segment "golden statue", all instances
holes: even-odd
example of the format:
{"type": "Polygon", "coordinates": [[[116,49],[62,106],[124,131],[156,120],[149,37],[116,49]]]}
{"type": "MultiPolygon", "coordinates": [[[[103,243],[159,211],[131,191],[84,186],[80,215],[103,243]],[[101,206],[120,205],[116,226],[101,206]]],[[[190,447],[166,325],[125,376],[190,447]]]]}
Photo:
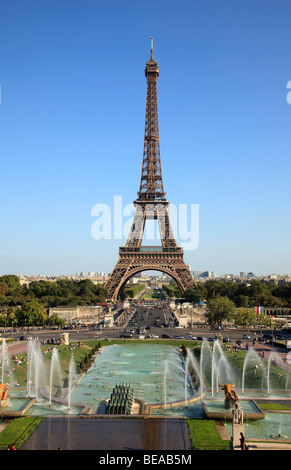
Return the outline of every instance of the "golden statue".
{"type": "Polygon", "coordinates": [[[2,402],[7,400],[8,390],[9,390],[6,383],[2,383],[1,385],[0,383],[0,403],[2,400],[2,402]]]}
{"type": "Polygon", "coordinates": [[[220,384],[218,381],[218,385],[223,388],[220,389],[225,391],[225,406],[226,408],[230,408],[231,404],[233,406],[234,404],[238,402],[239,399],[237,394],[233,389],[234,386],[235,388],[235,382],[233,385],[229,384],[220,384]]]}

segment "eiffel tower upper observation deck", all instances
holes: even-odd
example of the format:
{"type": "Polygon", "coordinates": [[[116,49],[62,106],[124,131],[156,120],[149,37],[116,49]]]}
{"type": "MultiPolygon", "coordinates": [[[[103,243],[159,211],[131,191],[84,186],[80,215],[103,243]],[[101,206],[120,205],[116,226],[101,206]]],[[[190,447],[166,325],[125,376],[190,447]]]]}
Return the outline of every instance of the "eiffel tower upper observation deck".
{"type": "Polygon", "coordinates": [[[147,84],[146,109],[142,168],[138,198],[134,201],[135,211],[131,228],[125,246],[119,248],[119,259],[106,284],[108,298],[116,301],[126,282],[135,274],[147,270],[158,270],[171,276],[177,283],[182,293],[187,289],[196,287],[195,282],[183,259],[183,249],[177,246],[176,240],[171,227],[169,216],[169,203],[166,199],[163,185],[160,152],[157,93],[157,79],[159,75],[159,67],[153,56],[153,38],[151,38],[151,55],[146,64],[145,73],[147,84]],[[146,220],[157,219],[160,233],[161,246],[142,246],[142,243],[146,220]]]}

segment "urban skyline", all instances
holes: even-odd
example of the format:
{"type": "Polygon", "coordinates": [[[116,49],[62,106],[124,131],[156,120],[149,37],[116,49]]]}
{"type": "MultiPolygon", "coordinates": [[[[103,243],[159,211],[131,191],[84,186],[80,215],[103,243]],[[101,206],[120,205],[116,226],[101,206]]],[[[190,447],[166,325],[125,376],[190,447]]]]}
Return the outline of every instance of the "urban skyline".
{"type": "MultiPolygon", "coordinates": [[[[220,278],[229,276],[235,278],[267,278],[267,277],[275,279],[278,278],[289,278],[291,283],[291,273],[266,273],[262,275],[254,273],[251,271],[241,271],[237,273],[231,273],[229,272],[217,274],[210,270],[192,270],[190,266],[189,269],[196,279],[201,275],[205,275],[203,276],[206,277],[220,278]]],[[[83,271],[81,271],[74,273],[50,274],[42,273],[32,273],[28,274],[18,273],[12,273],[20,277],[38,277],[42,278],[77,277],[82,277],[86,278],[95,277],[102,277],[107,278],[110,274],[110,272],[98,271],[91,271],[87,272],[83,271]]],[[[132,277],[139,277],[146,276],[144,277],[157,276],[169,276],[161,271],[143,271],[137,274],[132,277]]]]}
{"type": "Polygon", "coordinates": [[[185,252],[185,262],[197,271],[210,270],[221,275],[225,273],[254,272],[257,276],[269,273],[291,273],[290,232],[291,227],[289,186],[291,135],[291,107],[287,97],[290,79],[289,22],[291,7],[285,0],[235,3],[230,0],[180,3],[170,0],[165,5],[153,1],[93,2],[89,0],[69,6],[67,2],[39,2],[32,0],[27,6],[17,0],[2,7],[2,17],[0,63],[1,104],[0,109],[2,168],[2,190],[0,248],[0,274],[87,272],[97,265],[102,272],[111,272],[117,260],[121,240],[94,240],[91,235],[92,207],[99,202],[113,206],[113,196],[122,195],[125,204],[131,204],[136,196],[141,171],[145,98],[144,65],[149,56],[150,36],[154,37],[155,54],[160,66],[158,97],[162,168],[167,199],[176,204],[199,204],[199,244],[196,250],[185,252]]]}

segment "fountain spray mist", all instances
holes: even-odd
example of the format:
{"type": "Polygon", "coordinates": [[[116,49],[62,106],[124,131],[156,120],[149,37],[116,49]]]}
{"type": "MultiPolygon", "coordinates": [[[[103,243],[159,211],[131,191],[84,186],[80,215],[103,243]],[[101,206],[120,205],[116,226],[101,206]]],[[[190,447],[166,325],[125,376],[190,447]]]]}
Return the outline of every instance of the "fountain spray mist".
{"type": "Polygon", "coordinates": [[[53,386],[59,386],[61,382],[61,372],[59,356],[58,351],[55,347],[52,352],[51,363],[50,371],[49,392],[49,406],[51,406],[52,400],[52,394],[53,386]],[[54,385],[54,381],[54,380],[56,381],[54,385]]]}

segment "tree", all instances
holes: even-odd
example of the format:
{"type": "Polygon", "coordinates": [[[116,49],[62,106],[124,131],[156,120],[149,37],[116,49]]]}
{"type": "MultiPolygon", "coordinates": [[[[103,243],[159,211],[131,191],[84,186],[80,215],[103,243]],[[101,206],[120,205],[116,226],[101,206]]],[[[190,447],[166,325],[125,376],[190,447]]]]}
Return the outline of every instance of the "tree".
{"type": "Polygon", "coordinates": [[[18,314],[19,310],[15,307],[11,307],[7,310],[6,325],[8,326],[12,326],[12,325],[16,326],[18,323],[18,314]]]}
{"type": "Polygon", "coordinates": [[[9,290],[9,289],[6,283],[2,281],[0,281],[0,295],[1,295],[5,296],[9,290]]]}
{"type": "Polygon", "coordinates": [[[184,297],[187,302],[192,302],[190,303],[197,304],[201,299],[201,295],[199,291],[195,289],[187,289],[184,294],[184,297]]]}
{"type": "Polygon", "coordinates": [[[61,318],[55,313],[48,318],[47,323],[49,325],[54,325],[62,327],[63,326],[66,324],[65,320],[61,318]]]}
{"type": "Polygon", "coordinates": [[[236,306],[241,307],[246,307],[249,303],[249,297],[245,295],[239,295],[235,298],[235,302],[236,306]]]}
{"type": "Polygon", "coordinates": [[[186,290],[184,294],[184,297],[187,302],[190,302],[194,304],[199,302],[199,301],[207,298],[208,293],[207,289],[202,282],[196,282],[196,288],[191,288],[186,290]]]}
{"type": "Polygon", "coordinates": [[[25,325],[36,325],[40,326],[45,324],[47,320],[47,313],[45,309],[40,302],[36,299],[31,299],[24,302],[24,303],[17,313],[18,324],[25,325]]]}
{"type": "Polygon", "coordinates": [[[254,324],[255,322],[256,316],[254,310],[255,309],[243,308],[239,308],[236,312],[234,316],[235,324],[238,325],[246,327],[254,324]]]}
{"type": "Polygon", "coordinates": [[[212,325],[216,324],[220,326],[223,321],[231,321],[235,312],[235,304],[227,297],[217,297],[212,299],[207,302],[207,311],[206,315],[210,324],[212,325]]]}
{"type": "Polygon", "coordinates": [[[0,277],[0,281],[5,283],[9,289],[10,290],[12,291],[17,289],[20,288],[21,288],[20,281],[19,277],[16,275],[2,275],[4,276],[0,277]]]}

